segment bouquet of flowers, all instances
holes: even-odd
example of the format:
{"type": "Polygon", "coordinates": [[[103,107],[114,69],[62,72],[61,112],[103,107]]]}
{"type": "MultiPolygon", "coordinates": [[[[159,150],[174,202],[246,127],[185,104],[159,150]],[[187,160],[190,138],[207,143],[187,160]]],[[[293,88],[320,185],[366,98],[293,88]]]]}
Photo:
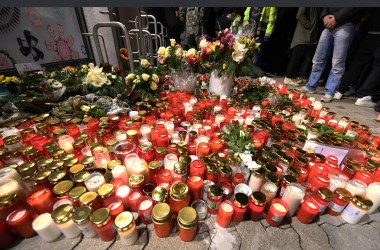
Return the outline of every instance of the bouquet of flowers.
{"type": "Polygon", "coordinates": [[[120,72],[115,71],[111,66],[106,72],[103,71],[103,67],[95,66],[93,64],[89,64],[88,73],[84,80],[83,85],[83,93],[86,94],[93,93],[100,96],[106,96],[115,97],[119,94],[125,93],[126,86],[125,82],[119,74],[120,72]]]}
{"type": "Polygon", "coordinates": [[[127,95],[143,99],[147,98],[152,99],[158,96],[161,84],[159,76],[156,72],[156,70],[152,67],[147,59],[140,59],[140,67],[136,68],[136,73],[129,73],[125,78],[125,82],[127,85],[127,95]]]}
{"type": "Polygon", "coordinates": [[[233,89],[237,91],[236,92],[235,98],[238,100],[248,100],[249,102],[250,103],[255,104],[259,104],[266,98],[267,98],[270,91],[270,88],[266,85],[261,85],[259,81],[257,80],[250,80],[239,79],[235,80],[234,85],[235,85],[233,89]]]}
{"type": "Polygon", "coordinates": [[[247,74],[253,71],[254,67],[253,68],[254,53],[258,48],[259,44],[256,44],[255,40],[246,36],[241,36],[236,40],[235,36],[227,29],[220,31],[215,41],[207,41],[204,37],[200,42],[199,46],[201,50],[200,56],[206,68],[218,71],[218,76],[225,75],[230,76],[234,74],[243,75],[247,74]]]}

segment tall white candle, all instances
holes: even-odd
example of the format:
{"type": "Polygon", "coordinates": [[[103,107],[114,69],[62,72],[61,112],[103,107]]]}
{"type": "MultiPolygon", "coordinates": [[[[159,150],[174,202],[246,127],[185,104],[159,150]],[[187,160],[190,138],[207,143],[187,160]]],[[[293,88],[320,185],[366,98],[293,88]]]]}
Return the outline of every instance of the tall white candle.
{"type": "Polygon", "coordinates": [[[131,191],[130,187],[126,185],[123,185],[119,187],[116,192],[116,196],[120,197],[122,200],[125,207],[126,208],[130,207],[129,206],[128,197],[131,191]]]}
{"type": "Polygon", "coordinates": [[[142,136],[142,137],[150,139],[151,137],[151,126],[147,124],[143,124],[140,128],[140,132],[142,136]]]}
{"type": "Polygon", "coordinates": [[[252,116],[247,116],[245,120],[245,124],[248,125],[252,125],[252,123],[255,119],[255,117],[251,115],[252,116]]]}
{"type": "Polygon", "coordinates": [[[380,182],[374,182],[370,184],[369,184],[367,189],[366,196],[373,202],[373,206],[368,210],[369,215],[370,214],[377,210],[380,205],[380,182]]]}
{"type": "Polygon", "coordinates": [[[44,241],[50,242],[55,240],[61,235],[61,231],[60,230],[54,222],[52,218],[50,213],[44,213],[35,218],[32,224],[32,227],[41,238],[44,241]]]}
{"type": "Polygon", "coordinates": [[[174,165],[177,161],[178,163],[178,157],[174,154],[167,154],[164,159],[164,168],[170,170],[170,171],[173,177],[174,173],[174,165]]]}
{"type": "Polygon", "coordinates": [[[366,183],[362,181],[357,179],[355,179],[348,181],[345,188],[353,195],[353,196],[358,194],[363,195],[366,193],[367,189],[367,185],[366,183]]]}
{"type": "Polygon", "coordinates": [[[93,192],[97,192],[99,187],[105,183],[105,179],[103,175],[101,173],[97,172],[92,172],[84,181],[85,185],[88,191],[93,192]]]}
{"type": "Polygon", "coordinates": [[[121,179],[122,179],[124,185],[125,183],[126,185],[128,177],[126,167],[121,165],[117,165],[117,167],[116,165],[112,171],[112,175],[114,179],[120,178],[121,179]]]}
{"type": "Polygon", "coordinates": [[[186,113],[193,110],[193,108],[192,104],[191,104],[187,102],[183,104],[185,109],[185,116],[186,114],[186,113]]]}
{"type": "Polygon", "coordinates": [[[288,216],[292,217],[294,213],[295,213],[299,206],[305,194],[305,191],[303,187],[297,184],[291,183],[292,184],[288,184],[286,188],[283,196],[282,197],[282,201],[283,199],[287,203],[289,207],[288,216]]]}
{"type": "Polygon", "coordinates": [[[225,118],[225,116],[221,114],[217,114],[215,117],[215,123],[219,125],[217,126],[220,126],[220,123],[224,122],[225,118]]]}
{"type": "Polygon", "coordinates": [[[168,134],[170,135],[173,134],[174,130],[174,123],[171,121],[166,121],[165,124],[164,124],[168,134]]]}

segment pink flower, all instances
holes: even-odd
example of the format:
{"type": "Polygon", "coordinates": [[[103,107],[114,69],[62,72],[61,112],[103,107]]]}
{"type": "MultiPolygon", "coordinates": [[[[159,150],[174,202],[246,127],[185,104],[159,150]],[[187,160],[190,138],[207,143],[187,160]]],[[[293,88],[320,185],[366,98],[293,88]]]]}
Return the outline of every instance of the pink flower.
{"type": "Polygon", "coordinates": [[[225,46],[224,44],[220,44],[219,49],[219,50],[223,51],[225,46]]]}

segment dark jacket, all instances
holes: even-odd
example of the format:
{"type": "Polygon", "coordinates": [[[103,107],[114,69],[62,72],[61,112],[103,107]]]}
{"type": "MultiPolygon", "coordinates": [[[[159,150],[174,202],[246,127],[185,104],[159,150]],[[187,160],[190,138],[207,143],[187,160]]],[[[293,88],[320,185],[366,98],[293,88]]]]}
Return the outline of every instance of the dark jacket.
{"type": "Polygon", "coordinates": [[[296,18],[298,22],[296,28],[290,48],[292,48],[300,44],[316,44],[318,40],[318,27],[320,23],[320,18],[319,20],[320,12],[321,8],[315,7],[310,8],[306,7],[299,7],[296,18]]]}
{"type": "Polygon", "coordinates": [[[337,23],[337,27],[347,23],[359,23],[361,20],[367,8],[342,7],[324,7],[321,13],[321,18],[323,22],[323,18],[327,15],[334,15],[337,23]]]}

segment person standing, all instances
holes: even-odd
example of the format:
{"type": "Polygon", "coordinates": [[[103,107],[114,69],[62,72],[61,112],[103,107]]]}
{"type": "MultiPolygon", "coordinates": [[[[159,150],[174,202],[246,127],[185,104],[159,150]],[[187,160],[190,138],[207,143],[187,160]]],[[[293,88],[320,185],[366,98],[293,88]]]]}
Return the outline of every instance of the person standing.
{"type": "Polygon", "coordinates": [[[364,13],[365,9],[363,8],[352,8],[328,7],[323,9],[321,15],[325,28],[322,33],[318,43],[316,51],[313,58],[313,62],[312,71],[307,85],[299,89],[301,91],[307,93],[315,93],[318,83],[330,54],[332,53],[332,66],[325,87],[325,94],[320,100],[324,102],[331,102],[342,77],[345,71],[345,62],[348,49],[357,28],[357,23],[359,23],[364,13]]]}
{"type": "Polygon", "coordinates": [[[206,27],[208,14],[207,11],[209,9],[202,7],[180,7],[179,12],[179,17],[180,21],[184,24],[185,28],[183,40],[181,37],[182,45],[186,48],[197,48],[197,37],[201,35],[206,33],[207,28],[206,27]]]}
{"type": "Polygon", "coordinates": [[[299,7],[296,18],[298,22],[296,28],[292,41],[290,48],[291,50],[291,56],[287,68],[285,76],[284,83],[290,85],[297,86],[305,80],[302,79],[307,79],[310,67],[312,62],[312,58],[315,50],[315,45],[318,40],[318,28],[319,24],[320,8],[313,8],[299,7]],[[292,79],[299,78],[299,80],[295,81],[292,79]]]}

